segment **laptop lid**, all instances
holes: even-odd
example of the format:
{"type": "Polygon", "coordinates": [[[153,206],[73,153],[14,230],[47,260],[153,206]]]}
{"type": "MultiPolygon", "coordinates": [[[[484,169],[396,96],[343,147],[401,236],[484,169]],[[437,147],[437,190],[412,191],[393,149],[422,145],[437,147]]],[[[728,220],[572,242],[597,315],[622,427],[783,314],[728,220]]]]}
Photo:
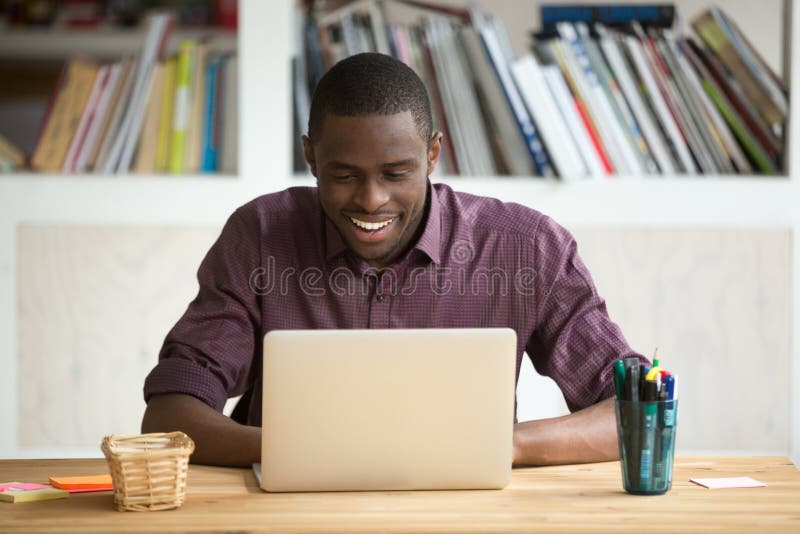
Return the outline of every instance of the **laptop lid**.
{"type": "Polygon", "coordinates": [[[333,491],[503,488],[511,478],[515,383],[516,335],[512,329],[393,329],[389,330],[343,330],[271,331],[264,339],[261,487],[268,491],[333,491]]]}

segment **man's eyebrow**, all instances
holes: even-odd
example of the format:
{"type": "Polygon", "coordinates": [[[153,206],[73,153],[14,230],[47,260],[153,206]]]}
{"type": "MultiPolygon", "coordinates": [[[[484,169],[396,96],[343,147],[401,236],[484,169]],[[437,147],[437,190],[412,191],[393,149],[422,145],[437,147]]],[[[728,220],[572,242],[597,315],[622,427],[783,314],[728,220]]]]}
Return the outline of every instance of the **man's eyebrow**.
{"type": "Polygon", "coordinates": [[[414,158],[410,158],[406,159],[393,162],[383,164],[383,168],[388,168],[403,167],[415,164],[417,160],[414,158]]]}
{"type": "Polygon", "coordinates": [[[328,163],[327,162],[326,167],[340,169],[355,170],[359,170],[358,166],[342,162],[336,161],[332,161],[328,163]]]}

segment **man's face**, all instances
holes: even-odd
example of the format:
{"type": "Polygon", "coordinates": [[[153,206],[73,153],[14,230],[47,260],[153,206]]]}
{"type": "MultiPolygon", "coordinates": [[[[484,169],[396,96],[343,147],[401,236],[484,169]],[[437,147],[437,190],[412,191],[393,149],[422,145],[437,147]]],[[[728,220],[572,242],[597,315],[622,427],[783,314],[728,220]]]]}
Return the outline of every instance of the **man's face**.
{"type": "Polygon", "coordinates": [[[325,213],[335,226],[349,248],[376,268],[385,267],[407,250],[416,238],[424,213],[427,189],[427,177],[434,169],[441,145],[441,136],[436,134],[429,150],[419,133],[411,113],[407,111],[392,115],[358,116],[354,117],[327,115],[324,119],[319,137],[312,147],[307,137],[303,138],[306,159],[317,181],[320,200],[325,213]]]}

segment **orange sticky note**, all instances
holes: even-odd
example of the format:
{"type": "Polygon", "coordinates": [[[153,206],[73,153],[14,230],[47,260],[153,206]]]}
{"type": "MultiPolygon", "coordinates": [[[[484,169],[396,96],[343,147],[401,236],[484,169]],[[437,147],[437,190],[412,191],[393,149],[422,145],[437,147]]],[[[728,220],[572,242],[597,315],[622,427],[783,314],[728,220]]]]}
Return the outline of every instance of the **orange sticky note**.
{"type": "Polygon", "coordinates": [[[57,488],[68,490],[71,489],[112,489],[113,485],[111,476],[107,474],[105,475],[84,476],[72,477],[49,477],[50,484],[57,488]]]}

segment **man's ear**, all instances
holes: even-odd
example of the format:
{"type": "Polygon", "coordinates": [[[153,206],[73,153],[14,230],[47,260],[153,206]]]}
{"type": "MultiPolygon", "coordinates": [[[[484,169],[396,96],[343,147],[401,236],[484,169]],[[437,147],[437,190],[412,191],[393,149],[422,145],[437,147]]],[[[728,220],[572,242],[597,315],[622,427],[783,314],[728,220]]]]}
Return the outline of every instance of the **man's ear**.
{"type": "Polygon", "coordinates": [[[304,135],[303,134],[302,139],[304,154],[305,159],[309,166],[311,172],[313,176],[317,177],[317,172],[316,161],[314,153],[312,144],[308,136],[304,135]]]}
{"type": "Polygon", "coordinates": [[[427,154],[428,163],[427,170],[428,177],[432,174],[435,168],[439,158],[441,150],[441,146],[443,135],[440,131],[434,131],[427,154]]]}

